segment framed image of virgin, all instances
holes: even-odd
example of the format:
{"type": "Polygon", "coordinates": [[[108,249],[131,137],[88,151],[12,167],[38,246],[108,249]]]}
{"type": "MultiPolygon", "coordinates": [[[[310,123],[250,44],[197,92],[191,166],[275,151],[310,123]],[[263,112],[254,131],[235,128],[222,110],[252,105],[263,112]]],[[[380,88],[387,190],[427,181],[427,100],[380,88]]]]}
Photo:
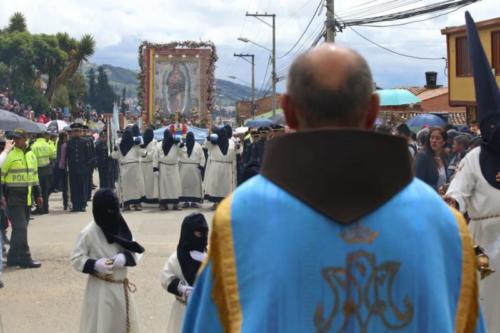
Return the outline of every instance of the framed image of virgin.
{"type": "Polygon", "coordinates": [[[215,63],[217,59],[215,47],[212,43],[206,43],[188,42],[164,44],[152,44],[145,42],[140,46],[140,64],[141,68],[139,94],[139,101],[142,101],[146,120],[149,124],[161,124],[188,121],[193,124],[206,126],[213,106],[214,76],[215,63]]]}

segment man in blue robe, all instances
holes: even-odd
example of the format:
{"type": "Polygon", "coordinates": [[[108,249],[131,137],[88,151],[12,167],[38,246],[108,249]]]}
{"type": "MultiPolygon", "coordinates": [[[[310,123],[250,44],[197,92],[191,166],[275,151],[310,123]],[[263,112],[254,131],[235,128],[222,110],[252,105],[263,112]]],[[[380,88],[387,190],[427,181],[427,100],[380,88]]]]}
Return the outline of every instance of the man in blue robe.
{"type": "Polygon", "coordinates": [[[214,219],[208,259],[199,276],[186,313],[183,332],[301,333],[306,332],[440,332],[485,332],[479,309],[475,259],[471,237],[462,216],[447,206],[434,190],[413,176],[407,145],[403,138],[370,132],[379,110],[379,97],[373,90],[372,76],[365,60],[352,50],[325,43],[298,57],[291,66],[287,90],[282,103],[288,125],[297,132],[273,140],[267,144],[261,174],[246,182],[220,204],[214,219]]]}

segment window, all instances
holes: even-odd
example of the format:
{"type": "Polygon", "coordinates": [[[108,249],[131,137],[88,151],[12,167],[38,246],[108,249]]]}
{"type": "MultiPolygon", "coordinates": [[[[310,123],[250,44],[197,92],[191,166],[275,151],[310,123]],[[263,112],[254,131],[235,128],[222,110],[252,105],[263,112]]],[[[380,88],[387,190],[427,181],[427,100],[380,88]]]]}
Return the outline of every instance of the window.
{"type": "Polygon", "coordinates": [[[468,49],[467,37],[456,37],[456,75],[460,77],[471,76],[472,74],[470,59],[468,49]]]}
{"type": "Polygon", "coordinates": [[[500,77],[500,31],[494,31],[491,33],[492,45],[492,66],[494,69],[496,75],[500,77]]]}

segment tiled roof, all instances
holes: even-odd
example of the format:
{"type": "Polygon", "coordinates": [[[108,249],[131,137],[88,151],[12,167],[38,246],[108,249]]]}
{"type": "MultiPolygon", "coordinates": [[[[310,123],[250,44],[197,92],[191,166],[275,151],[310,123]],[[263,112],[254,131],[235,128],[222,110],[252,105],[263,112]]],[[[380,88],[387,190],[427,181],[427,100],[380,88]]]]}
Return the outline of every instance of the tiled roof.
{"type": "MultiPolygon", "coordinates": [[[[393,123],[400,123],[404,122],[413,117],[420,114],[424,114],[428,112],[404,111],[381,111],[378,117],[385,121],[390,121],[393,123]]],[[[463,125],[467,123],[466,118],[466,111],[453,111],[451,112],[446,112],[449,116],[449,123],[453,125],[463,125]]]]}
{"type": "Polygon", "coordinates": [[[448,93],[448,87],[446,87],[432,88],[432,89],[424,87],[403,87],[400,89],[405,89],[409,91],[415,95],[423,101],[448,93]]]}

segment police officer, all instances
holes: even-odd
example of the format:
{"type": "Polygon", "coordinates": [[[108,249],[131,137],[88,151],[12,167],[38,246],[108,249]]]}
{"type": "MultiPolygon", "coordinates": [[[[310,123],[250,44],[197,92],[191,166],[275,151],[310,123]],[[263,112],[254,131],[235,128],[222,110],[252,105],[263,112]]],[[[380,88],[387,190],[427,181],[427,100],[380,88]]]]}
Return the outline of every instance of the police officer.
{"type": "Polygon", "coordinates": [[[86,201],[90,201],[91,199],[92,190],[96,187],[93,184],[93,173],[96,166],[96,155],[95,150],[94,139],[88,126],[84,125],[83,128],[84,134],[83,138],[87,141],[87,149],[89,154],[88,167],[87,182],[86,201]]]}
{"type": "Polygon", "coordinates": [[[4,187],[8,213],[12,226],[12,233],[10,243],[10,248],[7,257],[7,266],[19,266],[22,268],[37,268],[41,266],[41,262],[33,261],[28,244],[27,231],[30,209],[32,202],[32,195],[36,198],[36,202],[39,207],[43,205],[43,198],[41,197],[38,176],[38,171],[37,158],[32,151],[27,148],[26,139],[26,134],[24,130],[18,129],[12,135],[15,145],[8,155],[2,167],[1,176],[1,181],[4,187]]]}
{"type": "Polygon", "coordinates": [[[52,175],[53,169],[51,162],[51,160],[54,160],[56,156],[56,152],[54,146],[49,143],[43,134],[38,134],[35,141],[31,146],[31,150],[37,158],[38,168],[38,174],[40,186],[42,197],[44,202],[42,207],[37,208],[32,214],[48,214],[49,209],[48,202],[48,192],[50,184],[50,179],[52,175]]]}
{"type": "Polygon", "coordinates": [[[82,138],[82,133],[83,125],[79,123],[74,123],[70,126],[71,132],[71,137],[67,144],[66,156],[69,174],[70,192],[73,212],[85,212],[88,186],[87,180],[90,155],[87,140],[82,138]]]}
{"type": "Polygon", "coordinates": [[[114,188],[113,162],[113,160],[109,154],[107,143],[107,133],[104,129],[100,134],[99,140],[97,142],[95,147],[96,159],[99,176],[100,188],[114,188]]]}

